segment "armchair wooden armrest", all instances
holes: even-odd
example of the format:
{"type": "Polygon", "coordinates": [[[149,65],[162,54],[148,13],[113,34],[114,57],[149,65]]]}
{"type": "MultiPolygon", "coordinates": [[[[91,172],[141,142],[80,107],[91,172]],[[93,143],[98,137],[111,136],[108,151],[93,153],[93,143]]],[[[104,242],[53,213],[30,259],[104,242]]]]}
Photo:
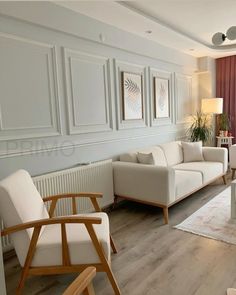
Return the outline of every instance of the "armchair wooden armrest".
{"type": "Polygon", "coordinates": [[[50,196],[43,198],[43,201],[46,202],[51,201],[51,204],[49,210],[49,215],[51,218],[54,214],[55,209],[57,204],[57,201],[60,199],[71,198],[72,202],[72,205],[73,215],[77,214],[76,199],[77,198],[86,197],[90,198],[91,201],[96,212],[101,212],[101,209],[97,201],[97,198],[102,198],[103,195],[101,193],[81,192],[79,193],[69,193],[61,194],[50,196]]]}
{"type": "Polygon", "coordinates": [[[84,224],[87,230],[92,242],[95,247],[97,251],[100,251],[100,243],[98,239],[95,231],[92,224],[101,224],[102,219],[98,217],[77,217],[71,216],[69,217],[63,217],[43,219],[25,223],[16,225],[5,229],[1,232],[1,236],[6,236],[4,235],[12,234],[19,231],[28,229],[33,227],[34,228],[27,255],[25,261],[21,279],[18,289],[21,289],[24,283],[24,281],[28,273],[38,274],[37,270],[31,270],[30,268],[36,249],[37,244],[42,226],[45,226],[55,224],[61,224],[61,231],[62,253],[62,267],[70,267],[71,263],[66,230],[65,224],[70,223],[75,223],[84,224]]]}
{"type": "Polygon", "coordinates": [[[96,268],[94,267],[88,267],[77,277],[65,291],[63,294],[64,295],[79,295],[83,294],[83,292],[88,295],[95,295],[92,283],[92,279],[95,277],[96,273],[96,268]]]}
{"type": "Polygon", "coordinates": [[[61,226],[65,226],[66,223],[82,223],[86,225],[87,224],[101,224],[102,220],[101,218],[95,217],[78,217],[71,216],[67,217],[62,217],[43,219],[37,220],[29,222],[16,225],[5,229],[1,232],[1,236],[9,235],[18,231],[25,230],[33,227],[35,231],[38,227],[40,230],[42,226],[50,225],[55,224],[61,224],[61,226]]]}

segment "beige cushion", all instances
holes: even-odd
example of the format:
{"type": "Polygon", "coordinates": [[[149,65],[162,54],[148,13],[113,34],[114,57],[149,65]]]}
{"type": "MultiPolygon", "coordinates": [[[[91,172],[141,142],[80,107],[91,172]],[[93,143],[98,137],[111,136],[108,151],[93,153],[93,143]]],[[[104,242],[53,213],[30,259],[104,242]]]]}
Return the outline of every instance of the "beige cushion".
{"type": "MultiPolygon", "coordinates": [[[[0,215],[4,222],[4,225],[7,227],[31,221],[40,219],[49,218],[49,216],[39,193],[34,185],[30,175],[27,171],[23,170],[19,170],[11,175],[0,182],[0,215]]],[[[33,229],[28,229],[30,230],[18,232],[11,235],[12,240],[19,260],[22,266],[26,256],[26,255],[30,241],[32,235],[33,229]]]]}
{"type": "Polygon", "coordinates": [[[152,165],[156,164],[154,162],[154,158],[152,153],[144,153],[138,152],[137,154],[138,162],[144,164],[152,165]]]}
{"type": "Polygon", "coordinates": [[[152,153],[154,161],[154,165],[167,167],[165,166],[167,166],[166,158],[163,151],[160,147],[156,146],[151,146],[153,147],[149,147],[137,150],[138,151],[132,151],[128,153],[124,154],[120,156],[120,161],[125,162],[129,162],[138,163],[137,152],[138,154],[138,152],[147,154],[152,153]]]}
{"type": "Polygon", "coordinates": [[[137,154],[136,152],[130,152],[128,153],[127,153],[120,155],[120,161],[125,162],[129,162],[138,163],[137,154]]]}
{"type": "Polygon", "coordinates": [[[184,196],[197,189],[203,185],[203,178],[201,172],[189,171],[179,170],[175,170],[175,192],[176,200],[184,196]]]}
{"type": "Polygon", "coordinates": [[[171,166],[176,165],[183,162],[183,153],[182,149],[181,142],[177,141],[173,142],[172,142],[159,145],[159,146],[163,151],[165,155],[168,166],[171,166]]]}
{"type": "Polygon", "coordinates": [[[189,162],[202,161],[204,160],[202,150],[202,142],[200,141],[198,142],[182,142],[183,153],[184,161],[185,162],[189,162]]]}
{"type": "MultiPolygon", "coordinates": [[[[67,238],[68,242],[71,261],[72,264],[80,264],[99,263],[100,261],[93,245],[90,237],[84,225],[82,224],[67,224],[66,226],[67,238]]],[[[44,230],[39,239],[34,258],[32,262],[32,266],[62,265],[61,244],[61,229],[59,224],[54,225],[46,226],[44,230]]],[[[109,262],[110,260],[110,253],[109,230],[109,222],[108,217],[106,213],[92,213],[88,215],[90,217],[98,217],[102,218],[102,224],[94,225],[95,230],[99,240],[102,244],[106,256],[109,262]]],[[[87,216],[86,214],[79,214],[75,216],[87,216]]]]}
{"type": "Polygon", "coordinates": [[[166,167],[167,165],[166,159],[164,153],[161,148],[157,146],[153,146],[153,147],[146,148],[138,151],[138,152],[145,153],[152,153],[154,161],[154,165],[159,166],[166,167]]]}
{"type": "Polygon", "coordinates": [[[223,174],[223,164],[219,162],[209,162],[203,161],[205,162],[194,162],[184,163],[173,166],[174,169],[177,170],[194,171],[201,172],[201,173],[203,177],[203,184],[204,184],[223,174]]]}

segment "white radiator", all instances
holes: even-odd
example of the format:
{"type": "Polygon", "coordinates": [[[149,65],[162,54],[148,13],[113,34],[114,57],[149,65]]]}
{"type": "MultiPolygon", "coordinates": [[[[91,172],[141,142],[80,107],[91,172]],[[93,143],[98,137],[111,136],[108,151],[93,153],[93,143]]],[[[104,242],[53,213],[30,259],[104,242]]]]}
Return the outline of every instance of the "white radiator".
{"type": "MultiPolygon", "coordinates": [[[[103,198],[99,201],[101,208],[112,204],[114,195],[113,190],[112,160],[105,160],[87,165],[59,171],[38,176],[33,178],[34,183],[42,197],[64,193],[87,192],[98,192],[103,193],[103,198]]],[[[63,215],[72,214],[71,207],[71,201],[69,199],[58,201],[55,215],[63,215]]],[[[77,199],[78,212],[87,212],[93,210],[89,199],[85,198],[77,199]]],[[[7,251],[12,247],[8,237],[2,237],[3,252],[7,251]]],[[[1,221],[1,226],[3,229],[3,225],[1,221]]]]}

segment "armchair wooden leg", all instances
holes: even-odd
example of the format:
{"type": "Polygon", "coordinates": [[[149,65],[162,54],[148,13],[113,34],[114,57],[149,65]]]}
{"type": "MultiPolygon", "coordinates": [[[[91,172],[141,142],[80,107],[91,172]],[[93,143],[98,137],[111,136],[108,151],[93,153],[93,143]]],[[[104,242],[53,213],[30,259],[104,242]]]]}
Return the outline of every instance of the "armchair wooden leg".
{"type": "Polygon", "coordinates": [[[226,185],[227,184],[226,177],[225,175],[222,176],[223,180],[223,183],[226,185]]]}
{"type": "Polygon", "coordinates": [[[235,175],[235,173],[236,169],[234,168],[230,169],[232,170],[232,181],[234,179],[235,175]]]}
{"type": "Polygon", "coordinates": [[[115,244],[111,235],[110,236],[110,241],[111,247],[112,249],[114,254],[117,254],[118,252],[115,244]]]}
{"type": "Polygon", "coordinates": [[[21,275],[19,284],[16,291],[16,295],[21,295],[27,277],[29,272],[29,268],[34,255],[37,243],[41,229],[41,225],[40,227],[35,227],[30,243],[29,249],[26,257],[25,262],[21,275]]]}
{"type": "Polygon", "coordinates": [[[106,272],[109,280],[112,286],[115,295],[121,295],[121,292],[119,288],[115,278],[111,269],[110,265],[105,256],[104,251],[102,245],[99,241],[94,230],[93,226],[90,224],[86,224],[86,227],[93,243],[95,247],[97,253],[101,261],[103,268],[104,272],[106,272]]]}
{"type": "Polygon", "coordinates": [[[114,291],[115,295],[121,295],[121,292],[117,284],[116,280],[110,267],[108,263],[107,262],[105,268],[107,269],[105,270],[107,274],[109,280],[111,284],[114,291]]]}
{"type": "Polygon", "coordinates": [[[25,284],[26,279],[28,275],[28,269],[24,268],[23,269],[21,273],[20,281],[16,290],[16,295],[21,295],[25,284]]]}
{"type": "Polygon", "coordinates": [[[164,220],[165,224],[168,224],[169,219],[168,218],[168,207],[163,207],[163,212],[164,220]]]}

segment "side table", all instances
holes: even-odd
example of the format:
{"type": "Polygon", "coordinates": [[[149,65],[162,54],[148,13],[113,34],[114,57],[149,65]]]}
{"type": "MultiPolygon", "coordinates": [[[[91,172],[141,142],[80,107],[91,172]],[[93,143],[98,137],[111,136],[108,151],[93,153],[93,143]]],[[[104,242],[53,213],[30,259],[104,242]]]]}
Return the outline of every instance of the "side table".
{"type": "Polygon", "coordinates": [[[217,141],[217,147],[221,147],[223,145],[228,145],[229,148],[232,144],[232,139],[235,138],[231,136],[227,137],[218,136],[216,137],[217,141]]]}

